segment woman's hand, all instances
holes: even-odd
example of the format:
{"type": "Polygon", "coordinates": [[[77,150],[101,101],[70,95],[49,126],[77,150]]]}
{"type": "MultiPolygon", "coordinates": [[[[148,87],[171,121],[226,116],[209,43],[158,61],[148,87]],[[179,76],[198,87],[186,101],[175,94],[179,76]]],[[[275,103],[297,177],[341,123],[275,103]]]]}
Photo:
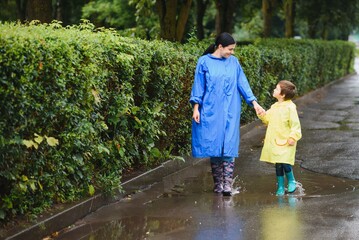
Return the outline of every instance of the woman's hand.
{"type": "Polygon", "coordinates": [[[252,102],[252,103],[256,112],[256,114],[261,116],[264,115],[265,115],[265,110],[255,101],[252,102]]]}
{"type": "Polygon", "coordinates": [[[193,115],[192,117],[196,123],[200,123],[200,114],[198,109],[199,105],[200,104],[195,104],[193,110],[193,115]]]}

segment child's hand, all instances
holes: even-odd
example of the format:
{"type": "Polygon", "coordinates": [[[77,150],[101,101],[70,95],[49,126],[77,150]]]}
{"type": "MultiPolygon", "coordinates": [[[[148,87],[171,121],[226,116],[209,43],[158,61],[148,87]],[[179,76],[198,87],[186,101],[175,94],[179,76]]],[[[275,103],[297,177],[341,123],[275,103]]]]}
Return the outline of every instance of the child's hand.
{"type": "Polygon", "coordinates": [[[261,114],[266,111],[255,101],[252,102],[252,103],[254,107],[256,114],[262,116],[261,114]]]}
{"type": "Polygon", "coordinates": [[[264,109],[263,111],[257,114],[257,115],[262,117],[266,115],[266,111],[264,109]]]}
{"type": "Polygon", "coordinates": [[[287,144],[291,146],[295,145],[296,141],[292,138],[289,138],[287,142],[289,143],[287,144]]]}

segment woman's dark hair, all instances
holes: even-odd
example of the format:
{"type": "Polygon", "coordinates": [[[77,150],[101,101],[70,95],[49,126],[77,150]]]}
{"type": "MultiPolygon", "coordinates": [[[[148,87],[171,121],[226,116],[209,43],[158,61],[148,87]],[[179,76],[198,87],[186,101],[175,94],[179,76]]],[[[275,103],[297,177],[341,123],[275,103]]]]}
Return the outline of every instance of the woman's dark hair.
{"type": "Polygon", "coordinates": [[[204,55],[208,54],[209,53],[213,53],[219,45],[223,45],[221,46],[225,47],[229,45],[234,44],[236,43],[234,39],[229,33],[225,32],[222,33],[216,37],[215,42],[215,43],[210,45],[205,51],[203,54],[204,55]]]}
{"type": "Polygon", "coordinates": [[[283,80],[278,83],[281,89],[281,95],[285,95],[284,99],[287,100],[293,99],[296,94],[296,86],[291,82],[287,80],[283,80]]]}

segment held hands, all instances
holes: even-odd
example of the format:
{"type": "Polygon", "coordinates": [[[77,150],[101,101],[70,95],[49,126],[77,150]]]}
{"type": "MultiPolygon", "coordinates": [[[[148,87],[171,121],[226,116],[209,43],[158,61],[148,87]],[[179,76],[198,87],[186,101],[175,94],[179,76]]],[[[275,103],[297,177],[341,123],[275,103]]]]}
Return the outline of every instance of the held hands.
{"type": "Polygon", "coordinates": [[[255,101],[252,102],[252,103],[256,112],[256,114],[261,116],[265,115],[266,111],[255,101]]]}

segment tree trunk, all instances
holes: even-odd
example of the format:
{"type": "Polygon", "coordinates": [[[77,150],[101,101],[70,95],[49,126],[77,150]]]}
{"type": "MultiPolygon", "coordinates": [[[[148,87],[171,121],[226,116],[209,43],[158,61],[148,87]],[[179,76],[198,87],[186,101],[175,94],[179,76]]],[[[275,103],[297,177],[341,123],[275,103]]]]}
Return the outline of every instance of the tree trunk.
{"type": "Polygon", "coordinates": [[[26,19],[26,12],[27,0],[16,0],[16,4],[19,18],[21,22],[24,22],[26,19]]]}
{"type": "Polygon", "coordinates": [[[171,41],[180,41],[182,40],[185,28],[187,22],[192,0],[187,0],[181,1],[182,3],[180,7],[180,12],[177,21],[177,14],[178,0],[156,0],[156,6],[158,11],[160,22],[160,28],[161,26],[160,34],[160,38],[171,41]]]}
{"type": "Polygon", "coordinates": [[[38,20],[42,23],[47,23],[51,22],[52,18],[52,1],[46,0],[29,0],[27,1],[26,14],[27,15],[26,19],[30,21],[33,20],[38,20]]]}
{"type": "Polygon", "coordinates": [[[317,21],[314,19],[308,19],[308,34],[310,39],[314,39],[316,38],[317,28],[317,21]]]}
{"type": "Polygon", "coordinates": [[[69,1],[67,0],[57,0],[56,3],[55,19],[61,21],[63,24],[63,26],[66,26],[70,24],[70,10],[71,6],[69,1]]]}
{"type": "Polygon", "coordinates": [[[189,14],[192,2],[192,0],[183,0],[182,3],[176,26],[176,41],[180,42],[182,41],[185,29],[189,14]]]}
{"type": "Polygon", "coordinates": [[[324,21],[321,32],[321,39],[326,40],[328,40],[329,31],[328,26],[328,22],[324,20],[324,21]]]}
{"type": "Polygon", "coordinates": [[[196,22],[197,38],[200,40],[204,39],[204,30],[203,21],[204,17],[209,1],[210,0],[197,0],[196,3],[197,3],[196,10],[197,15],[196,16],[196,22]]]}
{"type": "Polygon", "coordinates": [[[170,1],[162,0],[157,0],[156,2],[156,6],[158,11],[160,22],[160,37],[163,39],[171,41],[175,41],[176,39],[176,18],[177,0],[168,0],[170,1]]]}
{"type": "Polygon", "coordinates": [[[272,26],[272,20],[274,11],[276,7],[276,4],[277,0],[262,0],[262,5],[263,23],[263,37],[266,38],[271,36],[272,26]]]}
{"type": "Polygon", "coordinates": [[[219,34],[223,32],[233,33],[234,20],[234,16],[236,4],[236,0],[216,0],[216,7],[217,11],[216,20],[216,33],[219,34]]]}
{"type": "Polygon", "coordinates": [[[295,10],[295,0],[286,0],[284,1],[285,19],[285,37],[288,38],[293,38],[294,36],[294,28],[295,10]]]}

